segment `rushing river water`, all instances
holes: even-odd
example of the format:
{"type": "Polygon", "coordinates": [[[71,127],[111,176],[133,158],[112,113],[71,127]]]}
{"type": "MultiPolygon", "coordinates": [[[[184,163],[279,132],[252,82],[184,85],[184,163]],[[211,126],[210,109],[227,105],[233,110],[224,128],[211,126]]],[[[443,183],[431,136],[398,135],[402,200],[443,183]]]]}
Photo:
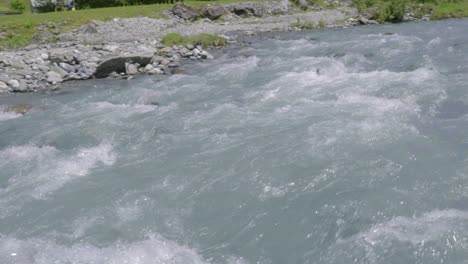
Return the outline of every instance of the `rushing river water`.
{"type": "Polygon", "coordinates": [[[313,263],[466,263],[468,255],[468,19],[437,22],[364,27],[316,32],[281,33],[256,38],[251,45],[219,53],[216,60],[187,66],[185,73],[166,77],[142,77],[131,81],[101,80],[68,84],[66,89],[51,95],[23,95],[0,98],[0,104],[27,103],[34,105],[32,112],[24,116],[0,112],[0,264],[145,264],[164,263],[179,264],[202,263],[260,264],[313,263]]]}

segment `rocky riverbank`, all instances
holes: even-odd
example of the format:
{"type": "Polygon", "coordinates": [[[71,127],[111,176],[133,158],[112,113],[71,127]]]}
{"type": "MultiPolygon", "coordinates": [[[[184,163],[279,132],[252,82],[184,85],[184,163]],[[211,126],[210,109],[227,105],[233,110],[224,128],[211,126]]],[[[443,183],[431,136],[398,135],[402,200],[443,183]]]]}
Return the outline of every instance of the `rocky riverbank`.
{"type": "Polygon", "coordinates": [[[358,15],[357,11],[344,2],[332,10],[324,10],[311,6],[308,12],[293,10],[288,0],[282,0],[275,2],[247,2],[223,5],[211,5],[198,9],[179,3],[165,13],[165,19],[140,18],[115,19],[106,22],[98,21],[91,21],[86,25],[74,30],[57,36],[61,40],[57,43],[47,43],[48,32],[43,32],[43,36],[39,35],[34,38],[35,43],[24,48],[0,52],[0,94],[51,90],[60,88],[62,83],[71,80],[84,80],[94,78],[130,78],[139,74],[169,74],[178,72],[178,68],[184,60],[198,60],[213,59],[212,55],[202,47],[193,45],[165,46],[161,43],[161,38],[168,33],[177,33],[188,36],[203,33],[207,33],[224,36],[229,43],[235,43],[238,35],[251,35],[260,32],[282,31],[321,28],[345,27],[361,24],[373,24],[377,22],[358,15]]]}

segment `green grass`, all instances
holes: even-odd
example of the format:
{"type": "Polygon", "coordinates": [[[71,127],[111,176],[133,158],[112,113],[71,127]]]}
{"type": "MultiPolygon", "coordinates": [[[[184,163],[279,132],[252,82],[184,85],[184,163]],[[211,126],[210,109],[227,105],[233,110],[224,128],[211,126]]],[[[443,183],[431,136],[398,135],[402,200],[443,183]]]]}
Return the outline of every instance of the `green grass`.
{"type": "Polygon", "coordinates": [[[184,45],[188,44],[199,45],[203,46],[204,48],[212,46],[218,47],[226,45],[226,40],[222,37],[210,34],[201,34],[193,36],[185,36],[175,33],[171,33],[164,36],[161,41],[164,45],[168,46],[177,45],[184,45]]]}
{"type": "MultiPolygon", "coordinates": [[[[0,48],[10,48],[23,46],[28,44],[31,40],[34,34],[38,31],[37,26],[50,24],[51,22],[60,25],[60,30],[65,31],[69,29],[83,24],[90,20],[99,20],[104,21],[116,18],[143,17],[141,16],[156,18],[161,17],[162,12],[172,7],[174,4],[155,4],[153,5],[144,5],[93,9],[79,10],[72,12],[57,12],[34,14],[29,12],[19,15],[2,16],[0,19],[0,48]]],[[[201,7],[210,4],[218,4],[248,1],[250,0],[214,0],[212,1],[185,1],[186,4],[196,7],[201,7]]],[[[2,3],[8,0],[0,0],[2,3]]],[[[27,7],[30,11],[29,3],[27,7]]]]}
{"type": "Polygon", "coordinates": [[[428,5],[434,10],[432,15],[432,19],[458,18],[463,17],[468,17],[468,1],[464,0],[466,1],[456,2],[449,2],[441,3],[437,5],[433,4],[428,5]]]}

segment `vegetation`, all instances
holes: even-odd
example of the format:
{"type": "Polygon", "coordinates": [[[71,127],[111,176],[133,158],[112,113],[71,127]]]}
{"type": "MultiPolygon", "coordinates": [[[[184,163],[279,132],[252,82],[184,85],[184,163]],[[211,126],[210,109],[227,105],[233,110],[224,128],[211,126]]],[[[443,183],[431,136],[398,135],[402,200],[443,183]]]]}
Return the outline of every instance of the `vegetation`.
{"type": "Polygon", "coordinates": [[[468,16],[468,0],[353,0],[354,5],[360,13],[366,14],[372,18],[382,22],[398,22],[402,21],[406,13],[410,10],[418,19],[425,15],[431,15],[431,18],[436,19],[440,19],[454,17],[464,17],[468,16]]]}
{"type": "MultiPolygon", "coordinates": [[[[162,12],[172,7],[172,4],[155,4],[153,5],[145,5],[127,6],[93,9],[78,10],[74,12],[57,12],[34,14],[25,11],[24,14],[4,16],[0,17],[0,48],[9,48],[27,45],[36,33],[41,32],[44,28],[53,34],[57,34],[83,24],[90,20],[99,20],[106,21],[114,18],[143,17],[161,18],[162,12]]],[[[186,4],[196,7],[201,7],[210,4],[218,4],[245,1],[247,0],[226,0],[196,1],[185,1],[186,4]]],[[[0,2],[8,0],[0,0],[0,2]]]]}
{"type": "Polygon", "coordinates": [[[185,36],[175,33],[171,33],[164,36],[161,41],[164,45],[168,46],[177,45],[184,45],[188,44],[199,45],[203,46],[204,48],[212,46],[218,47],[226,45],[226,39],[222,37],[210,34],[201,34],[193,36],[185,36]]]}
{"type": "Polygon", "coordinates": [[[435,19],[454,18],[468,17],[468,1],[464,0],[466,1],[454,2],[445,2],[437,4],[428,4],[428,5],[433,11],[431,19],[435,19]]]}
{"type": "Polygon", "coordinates": [[[302,21],[299,19],[298,18],[296,22],[291,24],[290,27],[302,29],[300,30],[308,30],[324,28],[326,27],[326,23],[322,20],[321,20],[316,24],[310,21],[302,21]]]}
{"type": "Polygon", "coordinates": [[[24,12],[25,8],[25,6],[24,1],[20,0],[11,0],[10,3],[10,8],[13,10],[18,11],[22,13],[24,12]]]}

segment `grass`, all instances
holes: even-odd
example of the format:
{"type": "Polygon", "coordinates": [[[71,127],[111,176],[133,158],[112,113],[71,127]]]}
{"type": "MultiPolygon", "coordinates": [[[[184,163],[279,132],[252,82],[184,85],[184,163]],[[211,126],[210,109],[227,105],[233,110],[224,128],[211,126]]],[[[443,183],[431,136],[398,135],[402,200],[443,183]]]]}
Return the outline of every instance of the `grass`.
{"type": "MultiPolygon", "coordinates": [[[[60,30],[64,31],[83,24],[90,20],[100,20],[104,21],[116,18],[143,17],[141,16],[156,18],[161,17],[162,12],[172,7],[174,4],[155,4],[151,5],[144,5],[106,8],[79,10],[72,12],[58,12],[35,14],[29,12],[19,15],[0,16],[0,48],[12,48],[27,45],[31,40],[34,34],[38,32],[37,26],[41,25],[48,25],[52,23],[60,25],[60,30]]],[[[220,4],[247,1],[249,0],[214,0],[212,1],[185,1],[185,3],[194,7],[201,7],[210,4],[220,4]]],[[[0,0],[0,6],[5,5],[6,0],[0,0]]],[[[28,3],[27,7],[30,11],[30,6],[28,3]]]]}
{"type": "Polygon", "coordinates": [[[226,40],[222,37],[210,34],[201,34],[193,36],[185,36],[175,33],[171,33],[164,36],[161,41],[164,45],[168,46],[179,45],[184,45],[188,44],[199,45],[203,46],[204,48],[212,46],[218,47],[226,45],[226,40]]]}
{"type": "Polygon", "coordinates": [[[290,24],[290,27],[294,28],[298,28],[302,30],[308,30],[325,28],[326,27],[326,23],[322,20],[321,20],[316,24],[310,21],[303,21],[299,19],[296,19],[298,20],[294,23],[290,24]]]}
{"type": "Polygon", "coordinates": [[[428,4],[433,10],[432,17],[430,18],[435,19],[455,18],[468,17],[468,1],[464,0],[466,1],[456,2],[449,2],[441,3],[436,5],[432,4],[428,4]]]}

